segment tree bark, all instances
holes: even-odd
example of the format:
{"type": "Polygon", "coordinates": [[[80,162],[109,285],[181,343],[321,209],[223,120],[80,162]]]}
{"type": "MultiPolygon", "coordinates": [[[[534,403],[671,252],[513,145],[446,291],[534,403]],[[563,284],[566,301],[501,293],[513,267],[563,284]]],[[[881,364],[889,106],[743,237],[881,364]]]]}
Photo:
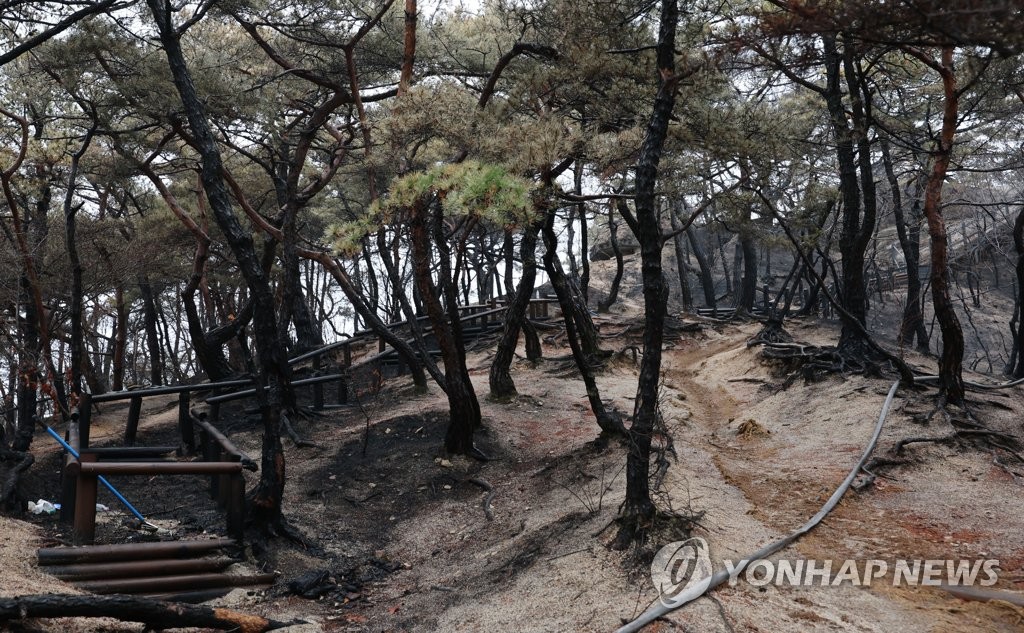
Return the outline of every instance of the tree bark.
{"type": "Polygon", "coordinates": [[[445,441],[445,449],[452,454],[473,454],[477,452],[473,440],[475,430],[481,425],[481,411],[466,365],[454,282],[451,277],[450,254],[443,246],[445,239],[440,233],[442,208],[431,201],[420,199],[411,206],[409,223],[415,276],[445,367],[445,382],[449,405],[450,418],[445,441]],[[440,290],[435,286],[430,273],[432,232],[434,245],[438,249],[441,266],[439,274],[440,290]],[[439,297],[443,294],[447,305],[447,315],[439,297]],[[437,206],[432,210],[436,217],[431,218],[431,206],[437,206]]]}
{"type": "Polygon", "coordinates": [[[929,343],[924,321],[921,300],[921,286],[919,266],[920,255],[919,234],[920,229],[917,209],[919,209],[918,195],[914,196],[912,206],[914,213],[909,227],[903,208],[902,192],[895,172],[888,141],[884,136],[880,142],[884,168],[889,183],[895,218],[897,232],[906,265],[907,285],[906,301],[899,331],[898,342],[901,346],[913,342],[916,336],[918,351],[928,352],[929,343]]]}
{"type": "Polygon", "coordinates": [[[502,399],[514,397],[518,393],[510,372],[511,365],[517,344],[520,332],[527,317],[527,311],[533,294],[536,277],[536,248],[538,235],[541,227],[541,221],[528,226],[524,232],[520,247],[520,255],[523,266],[523,270],[519,285],[513,299],[507,307],[503,328],[489,372],[490,394],[492,398],[502,399]]]}
{"type": "Polygon", "coordinates": [[[157,310],[154,295],[151,284],[145,276],[141,276],[139,280],[139,286],[143,307],[144,327],[146,334],[146,339],[150,360],[150,380],[154,386],[163,385],[163,363],[157,327],[157,310]]]}
{"type": "Polygon", "coordinates": [[[702,291],[704,296],[705,306],[714,309],[716,308],[717,299],[715,289],[712,268],[705,251],[704,247],[701,243],[692,227],[688,227],[685,232],[691,247],[691,251],[697,261],[702,291]]]}
{"type": "Polygon", "coordinates": [[[1014,378],[1024,378],[1024,208],[1018,212],[1014,227],[1013,237],[1017,256],[1016,270],[1017,292],[1017,316],[1016,329],[1013,333],[1016,347],[1016,367],[1012,374],[1014,378]]]}
{"type": "Polygon", "coordinates": [[[83,370],[86,361],[83,320],[83,269],[77,246],[77,214],[79,207],[74,204],[74,195],[81,157],[85,154],[96,131],[95,120],[83,140],[82,145],[72,156],[63,208],[65,220],[65,245],[71,266],[70,331],[71,365],[70,370],[71,380],[70,389],[71,399],[70,406],[77,407],[79,397],[82,392],[83,370]]]}
{"type": "Polygon", "coordinates": [[[123,285],[119,283],[115,289],[115,323],[112,350],[112,368],[111,391],[122,391],[124,384],[125,354],[126,353],[128,308],[125,301],[123,285]]]}
{"type": "Polygon", "coordinates": [[[176,89],[179,95],[201,159],[201,181],[215,219],[232,251],[249,288],[250,297],[254,304],[254,334],[257,346],[258,376],[263,388],[257,389],[257,399],[264,426],[260,482],[251,496],[250,516],[259,525],[271,530],[282,523],[282,503],[285,480],[285,460],[281,439],[281,410],[288,397],[290,373],[283,345],[278,337],[275,304],[269,281],[256,251],[251,234],[238,222],[223,175],[224,170],[218,146],[208,121],[204,104],[197,93],[182,50],[172,18],[173,9],[167,0],[147,0],[155,21],[176,89]]]}
{"type": "Polygon", "coordinates": [[[682,205],[681,200],[669,208],[670,221],[673,233],[673,243],[680,286],[680,299],[683,310],[688,312],[692,310],[693,302],[692,294],[689,282],[684,243],[685,238],[680,230],[681,222],[678,216],[678,207],[682,205]]]}
{"type": "MultiPolygon", "coordinates": [[[[841,232],[840,251],[842,262],[842,282],[839,294],[844,310],[863,325],[866,321],[867,308],[866,289],[864,279],[864,256],[866,243],[862,247],[861,238],[866,227],[861,218],[862,201],[855,151],[855,140],[858,130],[849,127],[841,84],[843,73],[843,60],[834,35],[827,35],[822,38],[825,58],[826,86],[823,93],[831,119],[832,128],[836,138],[836,152],[838,160],[843,219],[841,232]]],[[[863,355],[866,346],[856,326],[844,320],[839,342],[840,353],[859,357],[863,355]]]]}
{"type": "Polygon", "coordinates": [[[608,215],[609,240],[616,263],[615,273],[610,284],[609,290],[606,298],[598,302],[598,313],[607,313],[612,305],[617,301],[619,291],[622,277],[624,272],[624,259],[617,237],[619,224],[615,219],[615,204],[620,205],[626,205],[625,200],[619,199],[614,204],[609,204],[608,215]]]}
{"type": "Polygon", "coordinates": [[[656,511],[650,492],[650,458],[652,438],[658,414],[658,394],[667,299],[668,294],[661,267],[662,237],[655,204],[655,192],[661,155],[675,101],[677,82],[675,75],[675,38],[678,9],[676,0],[662,0],[657,53],[657,61],[661,81],[636,166],[636,213],[641,254],[645,321],[643,350],[632,424],[629,430],[629,446],[626,471],[626,496],[620,515],[621,528],[615,542],[621,548],[642,537],[656,511]]]}
{"type": "MultiPolygon", "coordinates": [[[[601,398],[592,364],[596,357],[587,353],[578,331],[578,322],[574,315],[580,307],[574,300],[570,284],[562,270],[557,254],[558,243],[554,228],[554,212],[546,208],[542,233],[545,249],[543,260],[561,309],[566,330],[566,337],[585,386],[589,402],[603,436],[612,436],[625,435],[625,428],[621,421],[607,410],[601,398]]],[[[545,182],[550,188],[550,175],[544,175],[545,182]]]]}
{"type": "Polygon", "coordinates": [[[963,332],[950,295],[946,228],[941,209],[942,189],[952,152],[957,122],[959,99],[953,65],[953,47],[943,47],[941,61],[935,68],[939,73],[943,83],[944,103],[942,126],[925,191],[924,214],[928,222],[931,244],[931,280],[933,304],[942,335],[942,350],[939,362],[940,390],[949,402],[962,405],[964,401],[964,385],[962,375],[964,344],[963,332]]]}

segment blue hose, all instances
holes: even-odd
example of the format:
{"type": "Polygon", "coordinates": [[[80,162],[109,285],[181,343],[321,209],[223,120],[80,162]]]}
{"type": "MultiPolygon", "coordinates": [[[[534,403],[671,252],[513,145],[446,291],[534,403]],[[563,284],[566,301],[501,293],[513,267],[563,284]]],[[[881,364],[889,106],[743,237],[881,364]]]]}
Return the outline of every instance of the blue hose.
{"type": "MultiPolygon", "coordinates": [[[[146,525],[146,520],[142,514],[117,490],[102,476],[98,476],[98,481],[102,484],[142,523],[146,525]]],[[[50,435],[67,451],[75,458],[80,458],[80,454],[57,433],[49,425],[44,425],[47,432],[50,435]]]]}

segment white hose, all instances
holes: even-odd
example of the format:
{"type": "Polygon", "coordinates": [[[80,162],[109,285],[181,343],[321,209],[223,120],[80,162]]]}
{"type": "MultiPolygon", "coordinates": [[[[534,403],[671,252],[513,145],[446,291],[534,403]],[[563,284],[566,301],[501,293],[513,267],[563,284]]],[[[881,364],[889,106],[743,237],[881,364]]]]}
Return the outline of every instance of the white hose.
{"type": "MultiPolygon", "coordinates": [[[[829,512],[833,510],[855,479],[875,448],[892,402],[899,385],[898,381],[892,384],[882,408],[880,415],[872,436],[861,458],[825,504],[809,521],[787,536],[766,546],[742,560],[731,574],[739,574],[749,563],[766,558],[788,546],[820,523],[829,512]]],[[[730,571],[721,570],[713,575],[709,583],[699,583],[677,595],[672,597],[672,606],[667,606],[660,600],[633,621],[618,629],[616,633],[634,633],[653,621],[682,606],[700,597],[712,589],[726,582],[730,576],[730,571]]]]}

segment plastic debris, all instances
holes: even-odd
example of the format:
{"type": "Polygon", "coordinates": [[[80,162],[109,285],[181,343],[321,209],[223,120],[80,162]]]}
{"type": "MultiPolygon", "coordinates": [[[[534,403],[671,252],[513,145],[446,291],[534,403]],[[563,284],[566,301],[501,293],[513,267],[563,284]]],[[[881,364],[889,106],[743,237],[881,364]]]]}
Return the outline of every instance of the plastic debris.
{"type": "Polygon", "coordinates": [[[36,502],[28,501],[28,510],[33,514],[39,515],[40,514],[54,514],[57,509],[52,502],[42,499],[40,499],[36,502]]]}

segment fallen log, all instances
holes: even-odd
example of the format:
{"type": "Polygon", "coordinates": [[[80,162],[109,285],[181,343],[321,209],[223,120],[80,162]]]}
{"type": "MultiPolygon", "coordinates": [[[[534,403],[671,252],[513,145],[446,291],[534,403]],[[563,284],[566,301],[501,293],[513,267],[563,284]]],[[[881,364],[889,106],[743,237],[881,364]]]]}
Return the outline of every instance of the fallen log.
{"type": "Polygon", "coordinates": [[[0,622],[30,618],[97,617],[111,618],[131,622],[140,622],[155,630],[188,627],[199,627],[237,631],[241,633],[259,633],[291,626],[298,622],[281,622],[226,609],[158,601],[150,599],[119,595],[106,596],[50,594],[0,598],[0,622]]]}

